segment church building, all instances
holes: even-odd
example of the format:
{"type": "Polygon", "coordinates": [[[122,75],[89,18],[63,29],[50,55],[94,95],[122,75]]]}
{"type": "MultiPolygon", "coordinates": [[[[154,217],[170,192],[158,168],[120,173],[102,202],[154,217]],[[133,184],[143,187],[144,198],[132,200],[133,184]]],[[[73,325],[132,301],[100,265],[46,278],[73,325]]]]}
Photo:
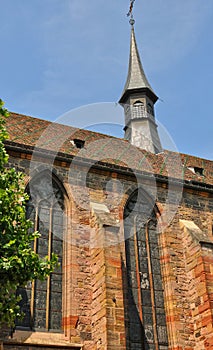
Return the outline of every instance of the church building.
{"type": "Polygon", "coordinates": [[[34,222],[34,228],[42,234],[34,243],[34,250],[42,256],[50,256],[53,251],[58,255],[60,266],[44,281],[34,281],[18,291],[22,295],[21,308],[25,313],[23,320],[17,320],[15,330],[2,342],[2,350],[194,350],[213,349],[213,165],[211,161],[184,154],[179,154],[162,148],[155,116],[155,104],[158,99],[146,77],[138,50],[134,29],[134,21],[131,17],[130,53],[127,80],[119,101],[124,110],[124,139],[60,124],[12,112],[6,123],[10,139],[5,144],[9,157],[9,165],[25,174],[26,191],[29,195],[26,215],[34,222]]]}

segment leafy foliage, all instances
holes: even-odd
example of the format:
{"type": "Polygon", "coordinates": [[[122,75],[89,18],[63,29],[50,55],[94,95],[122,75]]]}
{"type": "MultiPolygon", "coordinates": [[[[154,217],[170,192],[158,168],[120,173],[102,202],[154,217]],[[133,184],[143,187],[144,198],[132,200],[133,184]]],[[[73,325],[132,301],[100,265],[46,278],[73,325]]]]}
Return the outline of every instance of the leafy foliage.
{"type": "Polygon", "coordinates": [[[23,174],[17,173],[15,169],[7,167],[8,156],[4,146],[4,142],[8,137],[5,127],[5,119],[9,116],[8,112],[4,107],[4,102],[0,99],[0,326],[3,325],[13,326],[16,318],[21,316],[20,309],[18,304],[20,300],[16,293],[17,287],[25,286],[27,282],[37,279],[43,280],[51,273],[57,264],[57,256],[53,254],[50,261],[48,258],[42,259],[32,250],[32,241],[39,236],[38,232],[31,233],[32,222],[26,219],[26,204],[28,197],[24,190],[23,174]]]}

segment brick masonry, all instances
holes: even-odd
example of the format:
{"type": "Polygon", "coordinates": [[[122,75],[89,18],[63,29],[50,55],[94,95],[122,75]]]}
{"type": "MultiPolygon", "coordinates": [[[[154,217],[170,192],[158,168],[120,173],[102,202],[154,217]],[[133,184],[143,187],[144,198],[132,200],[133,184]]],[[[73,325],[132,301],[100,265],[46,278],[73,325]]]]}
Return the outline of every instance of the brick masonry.
{"type": "MultiPolygon", "coordinates": [[[[2,344],[2,349],[9,350],[51,349],[55,348],[63,350],[68,348],[90,350],[117,350],[134,349],[127,342],[128,327],[126,307],[127,270],[124,238],[123,215],[125,206],[131,194],[139,187],[148,191],[149,196],[155,196],[155,205],[158,210],[157,215],[159,223],[163,227],[164,223],[161,219],[165,209],[168,190],[166,182],[162,181],[157,183],[157,193],[151,180],[142,178],[139,184],[131,172],[125,174],[111,169],[99,169],[94,167],[89,170],[82,165],[77,166],[70,173],[70,163],[66,160],[61,161],[57,160],[54,165],[53,172],[63,187],[66,194],[67,229],[64,249],[63,326],[63,334],[45,333],[26,333],[18,330],[2,344]]],[[[171,223],[163,232],[158,234],[158,244],[163,288],[164,292],[162,302],[165,307],[168,341],[168,346],[158,349],[180,350],[209,350],[213,348],[213,331],[212,327],[213,307],[213,262],[212,215],[213,206],[212,191],[204,189],[194,189],[185,186],[178,209],[171,223]]],[[[30,153],[10,151],[10,165],[26,173],[26,185],[29,180],[30,153]]],[[[41,174],[43,170],[51,168],[48,162],[44,157],[36,166],[34,174],[41,174]]],[[[175,205],[175,190],[170,205],[175,205]]]]}

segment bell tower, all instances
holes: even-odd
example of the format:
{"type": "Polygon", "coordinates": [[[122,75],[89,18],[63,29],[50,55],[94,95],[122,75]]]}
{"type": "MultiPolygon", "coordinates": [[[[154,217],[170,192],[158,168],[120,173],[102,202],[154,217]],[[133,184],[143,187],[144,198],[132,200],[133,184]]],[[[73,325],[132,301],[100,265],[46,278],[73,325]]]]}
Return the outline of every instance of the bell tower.
{"type": "Polygon", "coordinates": [[[147,79],[143,69],[138,50],[135,36],[134,27],[135,22],[132,15],[132,7],[131,9],[131,17],[130,21],[131,27],[130,52],[128,73],[126,83],[121,97],[119,103],[123,106],[125,115],[125,125],[124,129],[125,133],[125,139],[129,140],[129,142],[135,146],[153,153],[158,153],[162,151],[162,147],[158,133],[157,126],[155,119],[155,115],[154,106],[158,98],[154,91],[152,89],[147,79]]]}

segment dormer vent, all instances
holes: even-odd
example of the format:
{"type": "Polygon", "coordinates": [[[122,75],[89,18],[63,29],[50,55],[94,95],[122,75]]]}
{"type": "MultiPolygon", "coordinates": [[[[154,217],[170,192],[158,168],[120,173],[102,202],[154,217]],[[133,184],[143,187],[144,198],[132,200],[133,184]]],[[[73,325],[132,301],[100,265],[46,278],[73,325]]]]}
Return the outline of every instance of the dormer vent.
{"type": "Polygon", "coordinates": [[[195,174],[200,176],[204,176],[204,168],[198,167],[189,167],[187,168],[195,174]]]}
{"type": "Polygon", "coordinates": [[[72,139],[74,140],[70,140],[70,143],[74,146],[79,149],[82,149],[84,147],[85,141],[80,139],[72,139]]]}

